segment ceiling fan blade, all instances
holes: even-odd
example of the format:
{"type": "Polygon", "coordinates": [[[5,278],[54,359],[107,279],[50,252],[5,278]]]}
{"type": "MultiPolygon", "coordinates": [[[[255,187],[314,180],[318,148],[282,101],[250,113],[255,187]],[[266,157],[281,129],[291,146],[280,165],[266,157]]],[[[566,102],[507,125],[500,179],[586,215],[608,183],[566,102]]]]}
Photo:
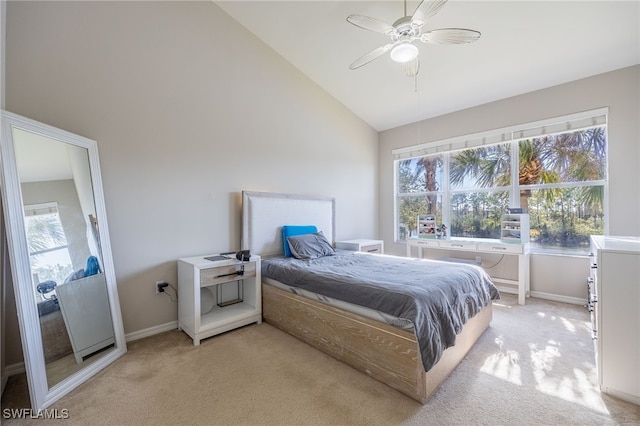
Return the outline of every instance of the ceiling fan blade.
{"type": "Polygon", "coordinates": [[[347,21],[352,24],[361,28],[375,32],[389,35],[395,32],[396,30],[393,26],[381,21],[374,18],[356,14],[352,14],[347,17],[347,21]]]}
{"type": "Polygon", "coordinates": [[[350,70],[354,70],[372,61],[385,53],[391,49],[395,44],[388,44],[377,48],[369,52],[355,60],[350,66],[350,70]]]}
{"type": "Polygon", "coordinates": [[[438,29],[425,32],[421,35],[420,40],[425,43],[442,45],[453,44],[461,44],[474,42],[480,38],[481,34],[480,32],[474,30],[458,28],[446,28],[444,29],[438,29]]]}
{"type": "Polygon", "coordinates": [[[412,17],[412,22],[420,23],[420,25],[424,24],[426,20],[438,13],[442,7],[446,4],[447,0],[423,0],[417,8],[412,17]]]}

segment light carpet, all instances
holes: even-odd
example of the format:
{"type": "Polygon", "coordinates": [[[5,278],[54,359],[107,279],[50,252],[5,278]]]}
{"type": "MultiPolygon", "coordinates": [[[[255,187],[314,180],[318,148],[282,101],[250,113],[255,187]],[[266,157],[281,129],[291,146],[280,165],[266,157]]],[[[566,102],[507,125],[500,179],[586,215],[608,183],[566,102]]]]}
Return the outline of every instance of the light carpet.
{"type": "MultiPolygon", "coordinates": [[[[503,295],[503,299],[495,303],[493,322],[455,371],[427,404],[423,405],[341,363],[267,324],[252,325],[204,340],[197,348],[183,332],[171,331],[130,343],[126,355],[50,408],[68,411],[69,418],[65,420],[23,419],[2,419],[3,424],[142,425],[518,425],[640,425],[640,407],[602,394],[598,391],[593,342],[590,337],[589,315],[584,307],[530,298],[525,306],[518,306],[513,295],[503,295]]],[[[3,397],[3,408],[29,406],[24,376],[13,376],[3,397]]]]}

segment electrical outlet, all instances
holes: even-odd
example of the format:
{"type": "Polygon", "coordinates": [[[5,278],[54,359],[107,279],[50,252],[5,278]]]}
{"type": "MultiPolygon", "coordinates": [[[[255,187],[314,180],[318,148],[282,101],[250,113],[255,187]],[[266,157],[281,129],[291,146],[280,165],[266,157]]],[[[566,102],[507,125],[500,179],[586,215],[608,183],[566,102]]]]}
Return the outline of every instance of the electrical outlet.
{"type": "Polygon", "coordinates": [[[482,261],[480,256],[476,256],[475,259],[476,263],[481,264],[482,261]]]}
{"type": "Polygon", "coordinates": [[[162,284],[165,284],[165,281],[156,281],[154,286],[156,294],[159,294],[165,291],[163,288],[167,286],[162,284]]]}

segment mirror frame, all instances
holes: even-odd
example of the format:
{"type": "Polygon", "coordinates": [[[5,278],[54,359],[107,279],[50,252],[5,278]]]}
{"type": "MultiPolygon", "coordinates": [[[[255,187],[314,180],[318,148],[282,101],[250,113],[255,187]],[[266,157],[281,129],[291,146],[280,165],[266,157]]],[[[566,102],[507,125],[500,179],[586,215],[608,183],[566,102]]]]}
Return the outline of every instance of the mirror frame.
{"type": "Polygon", "coordinates": [[[24,359],[32,409],[36,412],[49,406],[86,381],[107,366],[126,353],[126,346],[109,237],[105,204],[99,163],[97,142],[21,116],[0,109],[1,116],[0,149],[0,163],[2,170],[0,183],[11,266],[24,359]],[[115,347],[99,359],[82,368],[52,387],[48,386],[39,318],[33,292],[24,217],[23,201],[16,161],[12,128],[17,128],[68,144],[87,149],[96,212],[100,225],[98,230],[101,244],[102,265],[105,276],[114,333],[115,347]]]}

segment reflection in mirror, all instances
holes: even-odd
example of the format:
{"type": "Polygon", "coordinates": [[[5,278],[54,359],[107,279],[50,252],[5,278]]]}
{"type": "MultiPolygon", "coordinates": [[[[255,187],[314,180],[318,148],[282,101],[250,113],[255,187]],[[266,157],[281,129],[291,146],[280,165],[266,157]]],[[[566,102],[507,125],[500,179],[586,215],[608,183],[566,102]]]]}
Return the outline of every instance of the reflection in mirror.
{"type": "Polygon", "coordinates": [[[96,142],[2,110],[2,131],[0,141],[0,158],[2,165],[2,201],[6,222],[13,281],[32,409],[39,410],[47,407],[125,353],[126,349],[110,248],[96,142]]]}
{"type": "Polygon", "coordinates": [[[17,167],[24,207],[26,232],[34,296],[37,305],[49,388],[53,386],[99,356],[106,349],[114,346],[114,335],[110,313],[105,277],[102,272],[99,240],[94,230],[97,224],[87,149],[55,140],[14,127],[13,134],[17,167]]]}

